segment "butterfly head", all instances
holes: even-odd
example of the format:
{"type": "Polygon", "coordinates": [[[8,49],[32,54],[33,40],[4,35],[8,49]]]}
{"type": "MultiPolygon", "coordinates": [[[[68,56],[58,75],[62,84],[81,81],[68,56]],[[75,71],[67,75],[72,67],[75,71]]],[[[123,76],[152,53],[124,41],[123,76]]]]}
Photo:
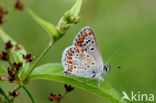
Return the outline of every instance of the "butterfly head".
{"type": "Polygon", "coordinates": [[[122,67],[118,66],[114,66],[108,65],[110,66],[104,65],[103,71],[108,72],[109,72],[111,68],[116,68],[120,69],[122,67]]]}
{"type": "Polygon", "coordinates": [[[107,72],[109,72],[111,68],[110,64],[109,66],[105,66],[105,64],[103,70],[107,72]]]}

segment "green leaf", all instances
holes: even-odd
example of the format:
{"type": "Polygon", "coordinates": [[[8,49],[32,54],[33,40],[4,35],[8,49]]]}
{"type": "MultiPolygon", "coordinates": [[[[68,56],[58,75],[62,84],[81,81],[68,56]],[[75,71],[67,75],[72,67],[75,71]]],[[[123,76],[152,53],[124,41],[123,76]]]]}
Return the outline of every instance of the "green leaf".
{"type": "Polygon", "coordinates": [[[13,45],[15,45],[13,46],[17,45],[21,48],[19,50],[15,50],[14,46],[13,48],[12,47],[11,52],[14,58],[17,63],[22,62],[23,62],[23,64],[18,73],[20,77],[21,76],[24,77],[25,76],[27,72],[29,67],[29,63],[26,63],[22,56],[22,54],[26,55],[27,54],[25,50],[22,45],[21,45],[17,43],[15,42],[17,41],[15,41],[7,34],[1,29],[3,28],[0,28],[0,36],[5,43],[9,41],[10,40],[13,45]]]}
{"type": "Polygon", "coordinates": [[[97,87],[98,81],[96,80],[89,80],[86,78],[82,78],[74,76],[70,76],[64,75],[64,70],[61,64],[46,64],[35,68],[25,82],[27,83],[28,81],[36,79],[48,79],[57,81],[67,83],[78,87],[89,91],[98,95],[114,103],[120,103],[121,98],[119,94],[108,84],[110,83],[104,82],[103,82],[99,88],[97,87]],[[85,81],[88,80],[88,82],[85,81]]]}
{"type": "Polygon", "coordinates": [[[54,25],[42,19],[35,14],[32,10],[27,8],[27,10],[30,14],[42,27],[48,32],[50,37],[53,41],[54,43],[55,41],[58,36],[57,31],[54,25]]]}
{"type": "Polygon", "coordinates": [[[0,74],[6,74],[7,72],[7,71],[0,63],[0,74]]]}
{"type": "Polygon", "coordinates": [[[81,6],[82,2],[82,0],[77,0],[77,1],[74,5],[69,12],[74,16],[77,17],[80,11],[81,6]]]}
{"type": "MultiPolygon", "coordinates": [[[[6,94],[0,86],[0,91],[1,95],[5,97],[8,102],[9,103],[11,103],[11,100],[10,99],[6,94]]],[[[1,100],[3,98],[0,99],[1,100]]],[[[1,101],[0,101],[0,102],[3,102],[1,101]]]]}

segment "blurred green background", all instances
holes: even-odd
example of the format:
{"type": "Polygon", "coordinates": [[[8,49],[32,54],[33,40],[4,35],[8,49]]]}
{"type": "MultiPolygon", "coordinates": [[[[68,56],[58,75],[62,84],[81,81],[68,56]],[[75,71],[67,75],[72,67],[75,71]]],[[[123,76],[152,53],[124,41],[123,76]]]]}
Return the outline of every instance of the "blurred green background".
{"type": "MultiPolygon", "coordinates": [[[[81,19],[79,23],[71,28],[50,50],[47,54],[41,61],[39,65],[46,63],[60,63],[63,50],[72,44],[73,40],[77,34],[82,28],[86,26],[90,26],[94,30],[96,38],[102,54],[103,60],[106,61],[114,52],[118,52],[118,55],[111,60],[110,65],[120,65],[123,69],[113,69],[105,76],[105,80],[108,80],[114,89],[115,88],[122,96],[122,90],[129,94],[133,90],[136,94],[139,90],[142,93],[149,93],[156,94],[156,5],[156,0],[90,0],[84,0],[83,3],[80,14],[81,19]]],[[[17,11],[11,18],[2,25],[0,25],[5,31],[19,43],[20,43],[25,47],[27,51],[38,57],[47,45],[49,39],[46,31],[25,11],[17,11]]],[[[77,0],[23,0],[22,2],[27,6],[31,8],[38,16],[56,25],[59,20],[65,11],[69,10],[75,2],[77,0]]],[[[27,86],[31,92],[35,99],[36,103],[49,103],[48,99],[47,99],[50,93],[64,93],[64,84],[58,82],[45,80],[35,80],[30,82],[27,86]]],[[[97,95],[75,87],[75,90],[67,95],[63,101],[63,103],[109,103],[97,95]]],[[[31,102],[25,92],[21,90],[21,94],[19,96],[16,100],[16,103],[29,103],[31,102]]],[[[0,0],[0,5],[7,9],[11,11],[13,8],[13,0],[0,0]]],[[[4,90],[9,90],[15,86],[13,85],[0,84],[4,90]]],[[[0,51],[5,46],[0,38],[0,51]]]]}

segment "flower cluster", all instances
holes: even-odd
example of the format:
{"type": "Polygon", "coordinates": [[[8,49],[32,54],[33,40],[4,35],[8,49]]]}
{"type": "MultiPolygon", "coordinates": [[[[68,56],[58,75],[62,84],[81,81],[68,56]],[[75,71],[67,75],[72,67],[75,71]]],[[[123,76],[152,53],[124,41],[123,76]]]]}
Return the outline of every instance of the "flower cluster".
{"type": "Polygon", "coordinates": [[[12,48],[13,46],[11,42],[12,41],[8,41],[5,45],[5,50],[8,50],[12,48]]]}
{"type": "Polygon", "coordinates": [[[4,21],[4,16],[9,13],[8,12],[7,10],[3,10],[3,9],[0,5],[0,23],[1,25],[4,21]]]}
{"type": "Polygon", "coordinates": [[[65,84],[64,87],[66,91],[63,97],[61,94],[55,95],[57,94],[50,93],[50,96],[48,97],[49,101],[53,102],[54,101],[58,102],[57,103],[61,102],[61,99],[63,99],[65,95],[69,92],[73,91],[74,89],[75,88],[70,85],[65,84]]]}
{"type": "Polygon", "coordinates": [[[24,5],[18,0],[15,0],[15,5],[14,3],[15,8],[19,10],[23,10],[24,9],[24,5]]]}
{"type": "MultiPolygon", "coordinates": [[[[0,24],[2,24],[5,20],[5,15],[9,14],[8,13],[8,11],[3,9],[0,5],[0,24]]],[[[21,0],[15,0],[14,7],[19,10],[23,10],[24,9],[24,5],[19,1],[21,0]]]]}
{"type": "Polygon", "coordinates": [[[60,102],[62,98],[61,94],[58,95],[58,96],[52,93],[51,93],[48,99],[50,100],[48,101],[53,101],[60,102]]]}
{"type": "Polygon", "coordinates": [[[17,77],[12,68],[10,67],[8,67],[8,79],[9,81],[13,81],[17,79],[17,77]]]}
{"type": "MultiPolygon", "coordinates": [[[[17,62],[11,63],[9,56],[10,58],[9,52],[14,46],[14,50],[13,48],[14,51],[16,47],[16,50],[22,49],[17,45],[13,46],[14,45],[10,42],[12,41],[8,41],[5,45],[4,51],[0,54],[0,59],[4,61],[7,61],[11,67],[8,67],[7,69],[8,73],[8,77],[7,77],[9,81],[14,82],[12,81],[18,80],[18,79],[17,75],[20,68],[22,67],[23,63],[22,62],[16,63],[17,62]]],[[[34,59],[34,57],[31,57],[31,54],[26,54],[28,55],[23,55],[23,59],[27,61],[28,62],[32,62],[34,59]]],[[[3,80],[1,76],[0,80],[3,80]]]]}
{"type": "Polygon", "coordinates": [[[0,54],[0,59],[6,61],[10,60],[9,59],[8,53],[3,51],[2,50],[2,54],[0,54]]]}
{"type": "Polygon", "coordinates": [[[0,54],[0,59],[4,60],[5,61],[9,61],[8,49],[9,51],[13,46],[9,40],[5,45],[5,50],[7,51],[2,51],[2,54],[0,54]]]}
{"type": "Polygon", "coordinates": [[[66,92],[70,92],[74,90],[74,88],[70,85],[65,84],[64,87],[66,91],[66,92]]]}
{"type": "Polygon", "coordinates": [[[31,54],[26,54],[28,55],[23,55],[23,59],[27,61],[28,62],[32,62],[35,58],[36,57],[32,57],[31,54]]]}
{"type": "MultiPolygon", "coordinates": [[[[0,76],[0,81],[6,80],[6,79],[11,82],[20,82],[21,80],[21,79],[18,74],[19,71],[22,67],[23,63],[26,63],[22,61],[20,62],[14,62],[10,61],[13,60],[9,57],[11,57],[11,53],[9,52],[16,51],[22,49],[19,45],[16,44],[15,46],[10,42],[12,41],[8,41],[5,45],[4,49],[0,55],[0,60],[6,61],[10,66],[7,67],[7,69],[8,75],[6,76],[0,76]]],[[[31,54],[23,55],[21,53],[21,57],[23,57],[23,61],[24,60],[28,62],[32,62],[33,61],[35,57],[32,57],[31,54]]],[[[13,98],[9,100],[13,101],[14,100],[12,99],[19,95],[19,92],[18,92],[14,90],[13,92],[9,92],[9,95],[13,98]]],[[[60,98],[60,94],[57,99],[57,101],[60,101],[61,97],[60,98]]],[[[7,101],[6,103],[8,103],[7,101]]],[[[55,99],[56,101],[56,98],[55,99]]]]}
{"type": "Polygon", "coordinates": [[[16,70],[16,72],[18,72],[20,68],[21,68],[23,63],[21,61],[20,63],[16,64],[18,63],[13,63],[13,65],[16,70]]]}
{"type": "Polygon", "coordinates": [[[15,97],[19,95],[19,92],[18,92],[14,90],[15,91],[11,92],[9,90],[9,95],[13,97],[15,97]]]}

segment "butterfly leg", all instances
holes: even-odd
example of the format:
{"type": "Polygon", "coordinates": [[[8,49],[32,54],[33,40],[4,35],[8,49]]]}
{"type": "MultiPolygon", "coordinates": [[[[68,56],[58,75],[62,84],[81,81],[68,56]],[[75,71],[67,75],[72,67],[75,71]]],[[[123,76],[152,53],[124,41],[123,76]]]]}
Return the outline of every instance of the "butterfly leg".
{"type": "Polygon", "coordinates": [[[86,83],[90,80],[94,78],[95,78],[96,74],[96,72],[93,72],[93,74],[90,79],[89,77],[88,79],[83,82],[86,83]]]}
{"type": "Polygon", "coordinates": [[[84,83],[88,83],[89,79],[90,80],[92,79],[88,78],[84,81],[84,83]]]}
{"type": "Polygon", "coordinates": [[[98,87],[100,87],[100,86],[104,81],[105,80],[101,77],[100,76],[98,83],[98,87]]]}

